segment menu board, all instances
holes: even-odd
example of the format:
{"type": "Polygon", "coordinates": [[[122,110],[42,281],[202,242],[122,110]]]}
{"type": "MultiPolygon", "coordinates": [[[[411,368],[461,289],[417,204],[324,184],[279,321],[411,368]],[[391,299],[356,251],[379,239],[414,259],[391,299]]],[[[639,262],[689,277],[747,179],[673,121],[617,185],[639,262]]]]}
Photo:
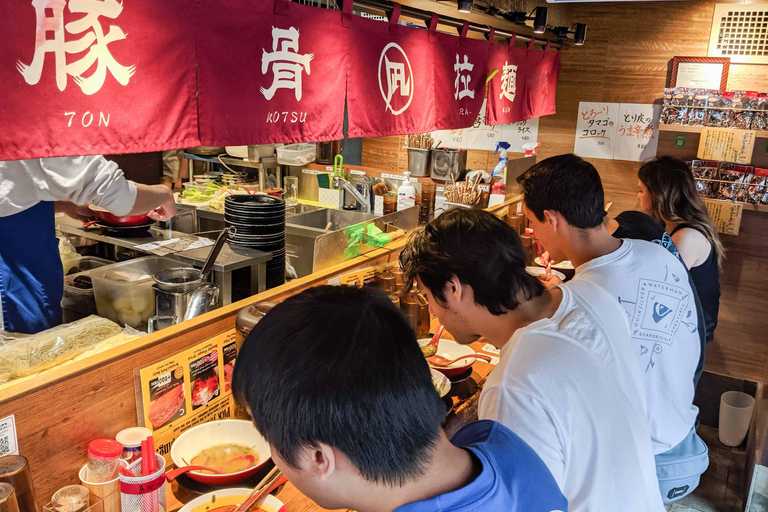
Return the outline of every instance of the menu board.
{"type": "Polygon", "coordinates": [[[237,407],[232,396],[231,381],[237,354],[235,328],[151,365],[134,371],[139,424],[152,430],[157,452],[165,458],[167,464],[171,464],[170,449],[173,441],[187,429],[207,421],[247,417],[244,411],[237,407]]]}
{"type": "Polygon", "coordinates": [[[584,158],[590,158],[613,159],[614,153],[620,104],[616,103],[580,102],[578,112],[575,139],[574,154],[584,158]]]}
{"type": "Polygon", "coordinates": [[[618,121],[613,159],[620,160],[643,162],[655,157],[657,152],[659,136],[659,122],[662,109],[660,105],[644,104],[630,104],[622,103],[619,108],[618,121]]]}
{"type": "Polygon", "coordinates": [[[730,235],[738,235],[743,211],[743,203],[711,199],[706,198],[704,201],[708,212],[718,233],[730,235]]]}
{"type": "Polygon", "coordinates": [[[503,141],[510,144],[509,152],[518,153],[524,153],[523,145],[529,143],[537,143],[538,137],[539,118],[514,123],[494,126],[486,125],[485,120],[486,101],[485,100],[473,125],[467,128],[448,130],[437,130],[430,134],[436,142],[440,142],[440,147],[455,149],[465,149],[495,151],[497,143],[503,141]]]}
{"type": "Polygon", "coordinates": [[[714,160],[732,162],[743,164],[750,164],[754,147],[756,132],[751,130],[726,129],[714,128],[703,128],[698,149],[698,158],[704,160],[714,160]]]}

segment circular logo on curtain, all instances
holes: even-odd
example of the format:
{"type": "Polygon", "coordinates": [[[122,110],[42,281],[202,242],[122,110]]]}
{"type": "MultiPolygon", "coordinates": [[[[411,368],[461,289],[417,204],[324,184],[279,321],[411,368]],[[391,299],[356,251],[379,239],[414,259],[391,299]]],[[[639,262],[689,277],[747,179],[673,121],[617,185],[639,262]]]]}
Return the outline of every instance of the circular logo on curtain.
{"type": "Polygon", "coordinates": [[[390,43],[383,48],[378,65],[378,79],[380,91],[385,103],[385,111],[390,111],[394,115],[400,115],[408,108],[412,101],[414,88],[412,70],[410,63],[403,49],[395,43],[390,43]]]}

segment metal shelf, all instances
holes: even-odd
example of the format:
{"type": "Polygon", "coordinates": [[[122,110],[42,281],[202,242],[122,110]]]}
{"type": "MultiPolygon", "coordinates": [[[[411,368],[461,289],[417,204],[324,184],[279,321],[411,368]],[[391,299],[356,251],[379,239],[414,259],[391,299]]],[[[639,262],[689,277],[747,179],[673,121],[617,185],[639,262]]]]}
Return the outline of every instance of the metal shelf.
{"type": "Polygon", "coordinates": [[[184,157],[189,160],[194,160],[203,162],[220,164],[221,163],[232,166],[232,165],[242,167],[257,169],[261,169],[262,165],[260,162],[253,162],[246,159],[237,158],[227,155],[221,155],[220,157],[215,155],[206,156],[189,153],[185,151],[184,153],[184,157]]]}

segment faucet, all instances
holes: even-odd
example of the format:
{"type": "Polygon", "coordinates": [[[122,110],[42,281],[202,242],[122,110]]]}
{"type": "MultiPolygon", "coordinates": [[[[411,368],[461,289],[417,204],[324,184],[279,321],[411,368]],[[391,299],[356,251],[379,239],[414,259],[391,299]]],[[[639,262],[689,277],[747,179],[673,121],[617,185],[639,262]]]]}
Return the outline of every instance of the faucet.
{"type": "Polygon", "coordinates": [[[333,177],[333,188],[338,189],[341,187],[352,195],[359,205],[362,213],[371,213],[370,198],[360,193],[355,186],[346,180],[337,176],[333,177]]]}

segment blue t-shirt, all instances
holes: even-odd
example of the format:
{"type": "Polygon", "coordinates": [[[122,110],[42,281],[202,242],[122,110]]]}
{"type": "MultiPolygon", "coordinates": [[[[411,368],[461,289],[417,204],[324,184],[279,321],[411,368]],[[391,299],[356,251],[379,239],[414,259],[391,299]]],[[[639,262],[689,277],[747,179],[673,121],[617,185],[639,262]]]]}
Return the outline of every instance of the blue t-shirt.
{"type": "Polygon", "coordinates": [[[472,483],[460,489],[431,499],[408,504],[398,508],[395,512],[483,512],[487,511],[520,512],[567,512],[567,502],[547,467],[535,452],[521,438],[499,423],[485,419],[465,426],[450,440],[454,445],[471,451],[481,463],[482,471],[472,483]]]}

